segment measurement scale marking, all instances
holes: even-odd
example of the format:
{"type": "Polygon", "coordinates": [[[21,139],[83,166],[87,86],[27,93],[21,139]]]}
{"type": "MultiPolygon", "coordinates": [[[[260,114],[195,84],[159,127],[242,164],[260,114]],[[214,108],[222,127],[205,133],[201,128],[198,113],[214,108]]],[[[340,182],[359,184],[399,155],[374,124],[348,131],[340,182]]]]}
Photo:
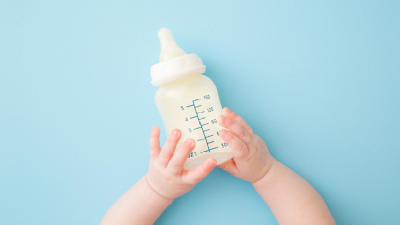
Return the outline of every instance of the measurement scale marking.
{"type": "Polygon", "coordinates": [[[199,118],[199,120],[204,119],[206,118],[204,116],[203,118],[199,118]]]}
{"type": "Polygon", "coordinates": [[[204,130],[205,133],[207,131],[211,129],[206,129],[208,130],[204,130]]]}
{"type": "Polygon", "coordinates": [[[200,153],[206,152],[210,152],[210,151],[218,148],[219,147],[215,147],[213,148],[202,152],[200,153]]]}
{"type": "Polygon", "coordinates": [[[197,112],[200,113],[204,113],[205,111],[201,112],[197,112]]]}
{"type": "MultiPolygon", "coordinates": [[[[198,115],[196,108],[199,108],[195,106],[195,101],[200,100],[198,99],[192,101],[195,111],[197,118],[199,118],[198,115]]],[[[200,122],[200,120],[198,120],[200,127],[202,130],[204,137],[206,137],[205,135],[204,130],[202,126],[203,126],[200,122]]],[[[209,144],[206,138],[205,139],[207,146],[207,148],[210,149],[209,146],[209,144]]]]}
{"type": "MultiPolygon", "coordinates": [[[[194,102],[200,99],[197,99],[192,101],[195,111],[197,118],[198,116],[198,115],[195,104],[194,102]]],[[[200,121],[198,121],[203,133],[204,137],[205,137],[204,131],[202,127],[202,123],[201,125],[200,121]]],[[[208,143],[206,139],[207,148],[209,149],[208,143]]]]}
{"type": "Polygon", "coordinates": [[[197,117],[199,116],[194,116],[189,119],[192,119],[197,117]]]}
{"type": "Polygon", "coordinates": [[[195,130],[200,128],[202,127],[198,127],[193,130],[195,130]]]}
{"type": "MultiPolygon", "coordinates": [[[[190,119],[197,117],[200,127],[193,129],[195,130],[201,128],[204,136],[204,140],[205,140],[207,145],[208,150],[201,152],[201,153],[205,152],[209,152],[214,149],[216,149],[219,147],[215,147],[210,149],[209,144],[213,143],[215,141],[209,142],[207,140],[207,138],[214,136],[212,135],[206,137],[205,133],[205,129],[204,131],[203,126],[207,125],[210,123],[202,124],[201,124],[200,120],[206,118],[204,117],[200,119],[198,116],[198,113],[196,109],[196,108],[201,107],[201,105],[197,106],[195,105],[195,101],[199,100],[201,99],[196,99],[192,101],[193,104],[189,106],[193,106],[195,110],[196,116],[195,116],[190,119]]],[[[205,111],[201,112],[199,113],[204,113],[205,111]]],[[[211,129],[207,129],[206,131],[210,130],[211,129]]],[[[202,140],[203,140],[203,139],[200,139],[197,141],[202,140]]]]}

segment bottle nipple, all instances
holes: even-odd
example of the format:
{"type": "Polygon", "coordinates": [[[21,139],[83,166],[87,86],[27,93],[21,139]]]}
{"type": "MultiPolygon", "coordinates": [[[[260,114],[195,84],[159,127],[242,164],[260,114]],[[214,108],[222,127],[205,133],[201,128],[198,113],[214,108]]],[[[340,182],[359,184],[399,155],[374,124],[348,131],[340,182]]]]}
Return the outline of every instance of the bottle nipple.
{"type": "Polygon", "coordinates": [[[163,28],[158,32],[158,36],[160,41],[161,47],[161,51],[160,55],[159,62],[162,62],[171,59],[181,56],[186,55],[186,54],[176,43],[174,39],[170,30],[166,28],[163,28]]]}

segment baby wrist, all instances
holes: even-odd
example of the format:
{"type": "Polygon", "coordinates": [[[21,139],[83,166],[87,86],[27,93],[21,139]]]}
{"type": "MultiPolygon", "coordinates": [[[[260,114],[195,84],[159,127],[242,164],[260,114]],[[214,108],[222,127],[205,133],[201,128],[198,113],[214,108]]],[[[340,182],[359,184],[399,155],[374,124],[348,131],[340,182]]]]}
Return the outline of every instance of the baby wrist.
{"type": "Polygon", "coordinates": [[[266,180],[268,176],[268,175],[271,170],[278,162],[275,158],[272,158],[270,166],[268,167],[264,175],[260,178],[252,182],[251,182],[254,187],[259,183],[264,183],[264,180],[266,180]]]}
{"type": "Polygon", "coordinates": [[[168,204],[171,204],[174,199],[172,199],[165,197],[156,191],[154,189],[150,184],[147,179],[147,174],[141,179],[144,181],[146,188],[148,191],[149,192],[153,194],[153,195],[161,200],[167,202],[171,202],[168,204]]]}

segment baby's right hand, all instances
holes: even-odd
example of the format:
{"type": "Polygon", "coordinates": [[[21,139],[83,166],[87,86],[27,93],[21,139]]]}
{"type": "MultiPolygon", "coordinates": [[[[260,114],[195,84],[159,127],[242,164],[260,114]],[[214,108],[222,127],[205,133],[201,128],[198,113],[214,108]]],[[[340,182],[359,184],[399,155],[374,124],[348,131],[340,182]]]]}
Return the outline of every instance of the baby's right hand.
{"type": "Polygon", "coordinates": [[[236,177],[253,183],[259,180],[265,176],[273,164],[276,160],[271,156],[265,143],[259,136],[255,135],[249,125],[239,116],[227,108],[223,108],[223,115],[219,115],[218,123],[229,130],[221,129],[221,138],[229,144],[233,155],[233,159],[219,165],[218,167],[222,168],[236,177]]]}

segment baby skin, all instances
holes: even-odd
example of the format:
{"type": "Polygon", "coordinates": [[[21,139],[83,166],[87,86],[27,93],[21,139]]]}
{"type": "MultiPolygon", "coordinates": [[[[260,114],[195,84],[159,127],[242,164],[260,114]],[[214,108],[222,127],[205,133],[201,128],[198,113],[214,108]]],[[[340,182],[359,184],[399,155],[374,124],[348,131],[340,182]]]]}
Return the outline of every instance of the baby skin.
{"type": "MultiPolygon", "coordinates": [[[[293,171],[272,157],[265,143],[259,136],[255,135],[249,125],[239,116],[227,108],[223,108],[223,114],[218,117],[218,123],[226,129],[221,130],[220,137],[229,144],[233,155],[232,159],[217,166],[238,178],[249,181],[268,205],[280,225],[331,225],[336,224],[329,210],[321,196],[308,182],[293,171]]],[[[186,193],[211,172],[216,165],[216,161],[211,158],[195,169],[187,171],[183,167],[188,156],[195,146],[194,140],[188,138],[174,154],[176,146],[181,136],[181,132],[175,129],[161,149],[159,140],[160,132],[159,127],[154,127],[151,134],[150,143],[150,160],[148,173],[127,191],[108,211],[102,221],[100,225],[129,225],[138,224],[142,225],[153,224],[165,209],[172,203],[174,199],[186,193]]]]}

